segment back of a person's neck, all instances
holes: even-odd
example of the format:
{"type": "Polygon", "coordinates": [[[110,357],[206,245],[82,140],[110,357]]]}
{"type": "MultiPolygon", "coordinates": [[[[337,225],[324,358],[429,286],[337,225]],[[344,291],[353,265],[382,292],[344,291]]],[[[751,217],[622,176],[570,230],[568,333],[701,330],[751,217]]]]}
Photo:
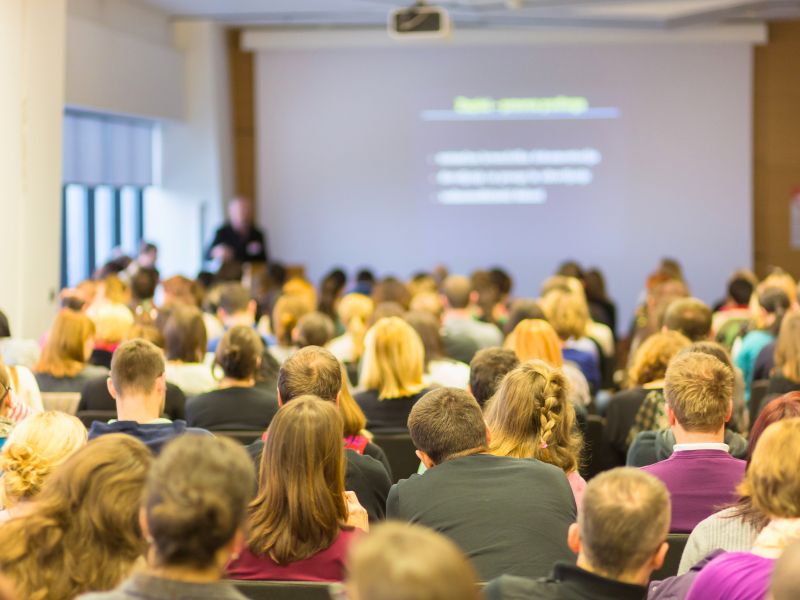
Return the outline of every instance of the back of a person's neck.
{"type": "Polygon", "coordinates": [[[600,569],[595,568],[586,558],[582,551],[578,557],[576,565],[580,568],[594,575],[610,580],[630,585],[647,586],[651,573],[645,566],[635,572],[629,573],[624,573],[617,576],[611,576],[600,569]]]}
{"type": "Polygon", "coordinates": [[[215,583],[221,579],[221,574],[219,569],[215,566],[205,570],[193,569],[185,567],[175,567],[163,566],[161,567],[148,567],[145,572],[149,575],[163,579],[188,583],[202,584],[205,583],[215,583]]]}
{"type": "Polygon", "coordinates": [[[672,429],[675,439],[676,445],[683,444],[697,444],[720,443],[724,443],[724,427],[716,432],[709,432],[687,431],[679,425],[674,425],[672,429]]]}
{"type": "Polygon", "coordinates": [[[255,379],[253,378],[248,379],[244,380],[225,377],[220,381],[219,389],[236,388],[249,388],[255,386],[255,379]]]}
{"type": "Polygon", "coordinates": [[[225,317],[224,321],[224,325],[227,330],[235,326],[253,327],[254,323],[253,317],[250,313],[245,311],[246,312],[236,313],[225,317]]]}
{"type": "Polygon", "coordinates": [[[117,407],[117,420],[122,421],[133,421],[142,424],[150,423],[157,420],[160,416],[158,408],[152,408],[159,406],[160,400],[154,400],[144,397],[127,397],[125,398],[118,398],[116,403],[117,407]]]}

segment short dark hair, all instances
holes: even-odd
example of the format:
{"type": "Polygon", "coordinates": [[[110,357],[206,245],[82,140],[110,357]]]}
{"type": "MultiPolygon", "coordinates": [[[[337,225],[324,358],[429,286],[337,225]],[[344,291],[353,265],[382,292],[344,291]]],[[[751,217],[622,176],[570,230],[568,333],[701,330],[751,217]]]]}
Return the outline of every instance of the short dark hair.
{"type": "Polygon", "coordinates": [[[256,481],[254,464],[243,447],[234,441],[223,437],[184,435],[176,438],[167,445],[153,464],[146,483],[143,504],[149,533],[152,538],[157,564],[161,566],[186,566],[205,568],[212,565],[219,549],[231,541],[239,527],[243,525],[247,512],[247,507],[256,490],[256,481]]]}
{"type": "Polygon", "coordinates": [[[487,400],[493,396],[503,377],[509,372],[519,365],[519,360],[513,350],[497,347],[483,349],[477,352],[470,363],[470,390],[480,406],[484,406],[487,400]]]}
{"type": "Polygon", "coordinates": [[[132,276],[130,282],[131,293],[134,299],[139,300],[148,300],[153,298],[158,284],[159,275],[157,270],[152,268],[139,268],[132,276]]]}
{"type": "Polygon", "coordinates": [[[710,333],[712,322],[712,312],[706,304],[695,298],[679,298],[670,303],[665,313],[663,323],[667,330],[678,331],[694,342],[706,339],[710,333]]]}
{"type": "Polygon", "coordinates": [[[327,401],[334,401],[341,390],[342,384],[341,366],[333,354],[323,348],[316,346],[308,346],[297,351],[286,360],[281,367],[278,376],[278,389],[282,402],[286,403],[297,397],[304,395],[313,395],[327,401]]]}
{"type": "Polygon", "coordinates": [[[246,311],[251,300],[250,294],[246,288],[238,283],[225,283],[220,287],[218,307],[228,315],[246,311]]]}
{"type": "Polygon", "coordinates": [[[303,315],[298,321],[294,333],[296,337],[295,341],[300,348],[308,346],[325,346],[335,336],[335,325],[330,316],[318,311],[316,311],[303,315]]]}
{"type": "Polygon", "coordinates": [[[753,283],[745,277],[735,277],[728,283],[728,294],[738,305],[748,305],[754,289],[753,283]]]}
{"type": "Polygon", "coordinates": [[[428,455],[436,465],[445,461],[468,453],[486,450],[486,427],[481,409],[476,400],[466,391],[455,388],[444,387],[436,389],[426,394],[413,406],[408,419],[408,429],[415,447],[428,455]]]}
{"type": "Polygon", "coordinates": [[[152,343],[140,337],[122,344],[114,351],[111,363],[111,377],[114,388],[118,394],[133,392],[149,393],[153,390],[157,378],[165,372],[165,362],[162,350],[152,343]]]}
{"type": "Polygon", "coordinates": [[[240,325],[231,328],[224,334],[217,348],[215,355],[215,363],[222,368],[226,376],[233,379],[244,380],[255,377],[263,350],[263,342],[259,334],[251,327],[240,325]]]}
{"type": "Polygon", "coordinates": [[[163,329],[167,360],[178,360],[190,363],[198,363],[202,361],[207,347],[207,335],[205,325],[201,311],[197,307],[180,304],[176,304],[170,308],[163,329]]]}

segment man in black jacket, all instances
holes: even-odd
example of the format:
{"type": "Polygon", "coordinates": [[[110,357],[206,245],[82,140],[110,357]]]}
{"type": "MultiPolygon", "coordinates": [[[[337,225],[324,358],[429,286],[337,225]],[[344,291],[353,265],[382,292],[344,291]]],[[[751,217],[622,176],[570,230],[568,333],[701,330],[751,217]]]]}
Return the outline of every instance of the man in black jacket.
{"type": "Polygon", "coordinates": [[[564,471],[538,460],[495,456],[488,453],[489,436],[478,402],[465,391],[453,388],[441,388],[425,394],[413,407],[408,420],[409,431],[420,459],[428,469],[426,473],[402,480],[392,487],[387,502],[387,517],[420,524],[438,531],[453,540],[472,561],[481,579],[486,580],[507,573],[531,577],[547,575],[554,560],[575,561],[567,543],[567,532],[576,515],[574,497],[564,471]]]}
{"type": "MultiPolygon", "coordinates": [[[[281,366],[278,376],[278,401],[281,406],[302,395],[312,395],[337,404],[342,384],[341,367],[337,359],[325,349],[315,346],[309,346],[296,352],[281,366]]],[[[386,499],[391,483],[388,461],[380,448],[371,442],[366,445],[362,455],[350,449],[346,449],[346,489],[355,492],[359,501],[367,511],[371,522],[385,518],[386,499]]],[[[263,441],[259,440],[247,447],[258,468],[263,448],[263,441]]]]}
{"type": "Polygon", "coordinates": [[[662,566],[668,549],[666,539],[669,528],[671,511],[669,494],[663,483],[656,478],[640,470],[631,468],[619,468],[603,473],[591,480],[585,489],[578,521],[569,528],[568,543],[573,552],[578,553],[577,565],[556,563],[550,576],[536,580],[510,576],[503,576],[490,582],[485,589],[486,600],[520,600],[534,598],[542,600],[642,600],[647,597],[647,584],[651,573],[662,566]]]}

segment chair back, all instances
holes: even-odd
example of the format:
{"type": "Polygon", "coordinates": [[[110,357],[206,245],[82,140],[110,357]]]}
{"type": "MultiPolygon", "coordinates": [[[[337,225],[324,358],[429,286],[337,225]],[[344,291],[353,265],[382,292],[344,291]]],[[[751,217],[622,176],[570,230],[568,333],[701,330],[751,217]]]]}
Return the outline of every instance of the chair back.
{"type": "Polygon", "coordinates": [[[52,410],[64,412],[71,415],[75,415],[80,401],[81,396],[80,392],[41,392],[43,406],[45,410],[52,410]]]}
{"type": "Polygon", "coordinates": [[[263,431],[257,430],[210,430],[216,436],[228,437],[235,440],[243,445],[248,445],[261,438],[263,431]]]}
{"type": "Polygon", "coordinates": [[[765,401],[769,384],[769,380],[755,380],[751,382],[749,403],[750,423],[754,423],[760,413],[761,409],[768,403],[765,401]]]}
{"type": "Polygon", "coordinates": [[[615,467],[616,465],[614,453],[605,434],[606,422],[604,418],[597,415],[589,414],[586,419],[585,446],[582,466],[579,470],[581,474],[587,481],[601,472],[615,467]]]}
{"type": "Polygon", "coordinates": [[[88,430],[94,421],[100,421],[105,423],[112,419],[117,419],[117,414],[116,410],[111,411],[107,410],[81,410],[83,411],[78,411],[76,415],[88,430]]]}
{"type": "Polygon", "coordinates": [[[329,583],[315,582],[271,581],[231,581],[240,593],[252,600],[330,600],[329,583]]]}
{"type": "Polygon", "coordinates": [[[664,563],[660,569],[652,573],[651,577],[651,581],[660,581],[677,574],[682,556],[689,537],[688,533],[670,533],[667,537],[667,541],[669,548],[664,563]]]}
{"type": "Polygon", "coordinates": [[[409,434],[404,432],[396,433],[375,433],[373,441],[378,446],[383,449],[391,468],[394,482],[407,478],[418,471],[420,460],[415,454],[416,448],[413,443],[409,434]]]}

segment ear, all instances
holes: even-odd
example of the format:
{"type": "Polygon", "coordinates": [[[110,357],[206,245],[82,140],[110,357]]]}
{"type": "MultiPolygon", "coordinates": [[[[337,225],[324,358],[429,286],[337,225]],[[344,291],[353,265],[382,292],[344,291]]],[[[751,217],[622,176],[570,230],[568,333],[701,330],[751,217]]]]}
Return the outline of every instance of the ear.
{"type": "Polygon", "coordinates": [[[341,392],[338,392],[335,399],[335,404],[337,407],[337,409],[340,405],[340,402],[341,392]]]}
{"type": "Polygon", "coordinates": [[[672,427],[677,424],[677,420],[674,413],[668,403],[665,403],[666,413],[669,426],[672,427]]]}
{"type": "Polygon", "coordinates": [[[278,388],[277,391],[277,398],[279,407],[280,407],[284,406],[284,402],[281,396],[280,390],[278,388]]]}
{"type": "Polygon", "coordinates": [[[567,542],[568,546],[573,553],[577,555],[581,549],[581,541],[579,525],[576,522],[570,525],[568,531],[567,542]]]}
{"type": "Polygon", "coordinates": [[[730,402],[729,400],[727,412],[725,418],[725,423],[729,422],[732,416],[733,405],[731,400],[730,402]]]}
{"type": "Polygon", "coordinates": [[[242,527],[238,527],[236,531],[233,538],[232,543],[232,548],[233,552],[237,555],[246,547],[246,536],[242,527]]]}
{"type": "Polygon", "coordinates": [[[667,554],[669,549],[669,545],[665,540],[661,545],[657,551],[653,556],[651,560],[651,566],[653,567],[653,571],[659,570],[663,566],[667,554]]]}
{"type": "Polygon", "coordinates": [[[118,395],[116,390],[113,384],[112,378],[109,376],[107,379],[107,388],[109,393],[114,400],[116,400],[118,395]]]}
{"type": "Polygon", "coordinates": [[[428,470],[436,466],[434,461],[424,452],[420,450],[416,450],[415,454],[425,466],[428,470]]]}
{"type": "Polygon", "coordinates": [[[257,304],[255,300],[250,300],[247,307],[247,312],[254,318],[256,314],[257,310],[257,304]]]}
{"type": "Polygon", "coordinates": [[[139,508],[138,519],[143,538],[149,543],[152,543],[152,538],[150,534],[146,514],[146,510],[144,506],[139,508]]]}
{"type": "Polygon", "coordinates": [[[490,446],[492,437],[492,434],[489,428],[488,423],[485,427],[486,441],[486,447],[490,446]]]}

